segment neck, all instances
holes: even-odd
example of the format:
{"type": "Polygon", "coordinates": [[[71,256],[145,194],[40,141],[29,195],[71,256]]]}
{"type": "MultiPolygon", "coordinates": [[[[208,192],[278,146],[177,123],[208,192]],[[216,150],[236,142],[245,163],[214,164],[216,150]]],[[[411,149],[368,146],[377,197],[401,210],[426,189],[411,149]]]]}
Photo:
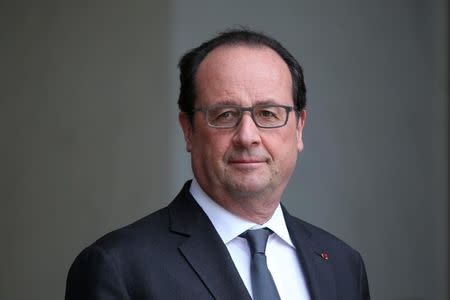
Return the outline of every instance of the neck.
{"type": "Polygon", "coordinates": [[[273,215],[279,203],[275,203],[267,205],[256,205],[258,206],[250,205],[238,205],[240,206],[232,205],[224,205],[218,202],[218,204],[222,206],[229,211],[234,214],[244,219],[255,223],[261,225],[267,222],[273,215]]]}
{"type": "Polygon", "coordinates": [[[281,195],[277,197],[277,193],[273,192],[269,194],[257,195],[237,195],[224,197],[222,193],[214,195],[209,195],[215,202],[230,212],[244,219],[261,225],[267,222],[273,215],[280,202],[281,195]]]}
{"type": "Polygon", "coordinates": [[[244,219],[261,225],[267,222],[272,217],[280,202],[283,191],[285,187],[284,185],[273,186],[259,191],[260,192],[250,191],[245,191],[234,189],[226,189],[216,186],[212,189],[207,187],[209,185],[203,185],[196,179],[196,185],[213,201],[231,213],[244,219]]]}

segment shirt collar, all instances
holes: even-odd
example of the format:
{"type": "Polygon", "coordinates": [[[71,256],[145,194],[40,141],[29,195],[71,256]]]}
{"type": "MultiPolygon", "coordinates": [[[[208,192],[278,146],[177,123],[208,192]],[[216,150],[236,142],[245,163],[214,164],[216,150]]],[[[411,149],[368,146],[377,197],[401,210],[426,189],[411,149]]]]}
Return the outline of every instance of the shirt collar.
{"type": "Polygon", "coordinates": [[[224,243],[226,244],[247,230],[252,229],[256,229],[266,227],[270,229],[285,242],[292,247],[295,248],[295,247],[290,237],[280,205],[278,205],[272,217],[265,223],[261,225],[244,219],[238,216],[233,214],[218,204],[206,194],[194,178],[190,187],[190,193],[209,218],[224,243]]]}

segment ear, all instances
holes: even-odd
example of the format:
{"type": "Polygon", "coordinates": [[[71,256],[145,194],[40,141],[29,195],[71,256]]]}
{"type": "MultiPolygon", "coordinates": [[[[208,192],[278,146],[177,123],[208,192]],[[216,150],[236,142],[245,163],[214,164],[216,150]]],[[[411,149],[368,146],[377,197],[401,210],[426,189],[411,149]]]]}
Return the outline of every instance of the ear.
{"type": "Polygon", "coordinates": [[[297,124],[296,134],[297,140],[297,147],[299,152],[301,152],[302,151],[304,146],[303,143],[302,136],[307,114],[305,110],[302,110],[299,114],[299,118],[297,124]]]}
{"type": "Polygon", "coordinates": [[[179,122],[181,127],[183,131],[185,141],[186,145],[186,150],[187,152],[191,152],[192,146],[192,140],[193,126],[189,117],[186,113],[180,111],[179,116],[179,122]]]}

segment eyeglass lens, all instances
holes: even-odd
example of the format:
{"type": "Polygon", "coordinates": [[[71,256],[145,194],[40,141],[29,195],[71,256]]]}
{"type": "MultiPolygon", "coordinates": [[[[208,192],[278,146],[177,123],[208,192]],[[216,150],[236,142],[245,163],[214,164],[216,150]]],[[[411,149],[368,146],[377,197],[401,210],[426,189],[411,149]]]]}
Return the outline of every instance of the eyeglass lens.
{"type": "Polygon", "coordinates": [[[251,108],[243,108],[236,106],[215,106],[207,108],[207,114],[208,122],[210,125],[215,127],[230,128],[237,126],[241,118],[244,111],[249,111],[252,113],[252,117],[257,126],[270,128],[271,127],[276,127],[283,126],[287,120],[288,112],[286,108],[282,106],[255,106],[251,108]]]}

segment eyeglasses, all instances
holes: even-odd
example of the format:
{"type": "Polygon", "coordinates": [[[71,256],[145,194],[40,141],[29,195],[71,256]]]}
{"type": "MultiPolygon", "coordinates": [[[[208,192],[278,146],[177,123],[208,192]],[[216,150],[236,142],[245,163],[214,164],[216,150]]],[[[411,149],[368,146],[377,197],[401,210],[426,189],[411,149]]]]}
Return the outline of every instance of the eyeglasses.
{"type": "Polygon", "coordinates": [[[289,112],[294,111],[298,113],[293,107],[281,105],[257,105],[250,107],[243,107],[235,105],[215,105],[211,106],[193,109],[193,112],[200,111],[204,113],[208,124],[208,126],[216,128],[234,128],[239,124],[245,111],[249,111],[253,120],[257,127],[264,128],[278,128],[286,125],[289,116],[289,112]]]}

